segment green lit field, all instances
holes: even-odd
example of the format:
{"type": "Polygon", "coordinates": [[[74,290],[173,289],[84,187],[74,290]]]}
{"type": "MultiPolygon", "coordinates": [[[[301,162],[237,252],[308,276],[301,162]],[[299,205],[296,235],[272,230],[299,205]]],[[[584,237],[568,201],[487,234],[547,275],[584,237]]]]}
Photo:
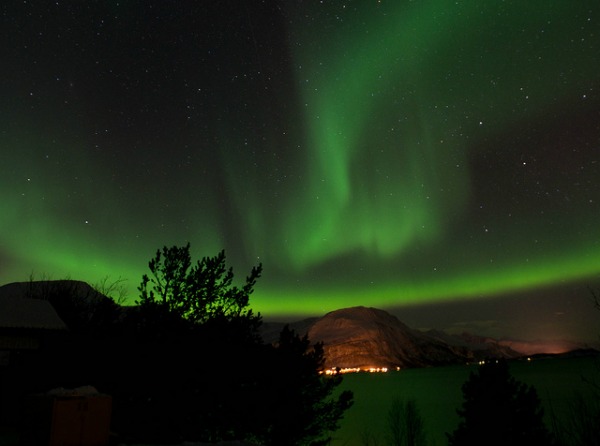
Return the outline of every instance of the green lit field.
{"type": "MultiPolygon", "coordinates": [[[[424,422],[429,445],[440,446],[447,444],[445,432],[452,432],[460,421],[456,411],[462,402],[461,384],[468,378],[469,372],[478,366],[451,366],[425,369],[415,369],[383,374],[370,374],[366,373],[345,375],[342,387],[353,391],[355,403],[351,409],[347,412],[340,429],[334,435],[333,446],[363,446],[361,440],[366,432],[379,437],[380,444],[384,445],[387,412],[393,399],[397,397],[416,400],[424,422]]],[[[600,378],[597,359],[589,358],[545,359],[529,362],[516,362],[511,365],[512,374],[519,380],[535,386],[544,406],[545,413],[548,418],[551,408],[560,416],[566,412],[573,397],[578,392],[589,394],[589,385],[583,381],[581,377],[600,378]]]]}

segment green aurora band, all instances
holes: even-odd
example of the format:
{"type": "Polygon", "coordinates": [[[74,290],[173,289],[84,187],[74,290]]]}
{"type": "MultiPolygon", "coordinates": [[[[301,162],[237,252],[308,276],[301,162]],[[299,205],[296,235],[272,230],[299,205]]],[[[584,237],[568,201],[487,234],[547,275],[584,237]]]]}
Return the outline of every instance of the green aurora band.
{"type": "MultiPolygon", "coordinates": [[[[600,272],[599,179],[600,130],[581,117],[598,115],[600,107],[599,8],[568,2],[403,2],[317,2],[287,7],[288,40],[294,97],[284,99],[285,136],[279,129],[264,129],[264,135],[248,139],[236,126],[242,112],[234,113],[216,130],[219,156],[215,174],[170,173],[162,181],[143,179],[144,166],[132,167],[133,183],[124,190],[111,176],[109,161],[98,167],[98,154],[84,154],[79,147],[95,144],[85,138],[85,122],[75,122],[71,140],[60,134],[60,117],[41,128],[36,120],[16,111],[20,129],[3,133],[1,162],[14,167],[0,179],[2,243],[0,280],[22,280],[29,271],[58,278],[66,276],[96,283],[105,276],[128,278],[133,292],[153,252],[161,245],[191,243],[196,256],[211,255],[224,247],[240,275],[260,260],[266,269],[252,301],[255,308],[265,314],[317,313],[351,305],[393,306],[512,293],[597,277],[600,272]],[[42,154],[59,151],[69,160],[56,165],[42,154]],[[181,197],[183,190],[194,195],[194,209],[181,197]],[[240,154],[247,144],[263,155],[240,154]],[[153,197],[138,200],[138,193],[153,197]]],[[[268,122],[270,112],[255,109],[253,113],[268,122]]]]}

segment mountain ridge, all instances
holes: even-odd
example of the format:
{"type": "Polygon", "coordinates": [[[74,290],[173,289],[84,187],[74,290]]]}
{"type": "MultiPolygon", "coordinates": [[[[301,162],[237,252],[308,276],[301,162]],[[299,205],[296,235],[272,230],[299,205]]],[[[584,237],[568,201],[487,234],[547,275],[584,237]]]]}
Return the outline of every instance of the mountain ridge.
{"type": "MultiPolygon", "coordinates": [[[[360,368],[402,368],[423,367],[479,361],[488,358],[504,358],[508,359],[542,354],[559,354],[569,351],[588,348],[588,345],[565,341],[528,341],[504,339],[499,340],[466,332],[456,335],[440,330],[423,331],[411,328],[393,315],[383,310],[371,307],[359,306],[332,311],[321,317],[308,318],[288,324],[273,322],[264,322],[261,328],[262,337],[266,343],[276,342],[283,326],[288,325],[301,335],[307,335],[312,343],[323,342],[326,367],[360,368]]],[[[85,282],[73,280],[15,282],[0,286],[0,297],[7,296],[31,297],[56,301],[56,297],[77,296],[85,303],[99,302],[108,298],[85,282]]]]}
{"type": "MultiPolygon", "coordinates": [[[[326,367],[393,368],[411,368],[455,364],[479,360],[481,356],[477,350],[458,345],[453,345],[443,340],[410,328],[396,317],[382,310],[366,307],[352,307],[334,311],[327,314],[313,324],[308,331],[308,337],[314,342],[324,342],[326,367]]],[[[508,358],[520,356],[508,348],[501,348],[496,351],[486,350],[482,356],[504,357],[508,358]]]]}
{"type": "MultiPolygon", "coordinates": [[[[307,335],[312,342],[322,342],[324,346],[326,368],[411,368],[475,362],[492,358],[514,359],[535,354],[552,354],[563,353],[569,350],[585,349],[587,345],[565,342],[538,342],[507,340],[475,335],[467,332],[456,335],[439,330],[422,331],[411,328],[386,311],[370,307],[358,306],[331,311],[320,318],[305,319],[288,325],[301,335],[307,335]]],[[[274,335],[285,324],[266,323],[268,328],[265,332],[265,341],[276,342],[274,335]]]]}

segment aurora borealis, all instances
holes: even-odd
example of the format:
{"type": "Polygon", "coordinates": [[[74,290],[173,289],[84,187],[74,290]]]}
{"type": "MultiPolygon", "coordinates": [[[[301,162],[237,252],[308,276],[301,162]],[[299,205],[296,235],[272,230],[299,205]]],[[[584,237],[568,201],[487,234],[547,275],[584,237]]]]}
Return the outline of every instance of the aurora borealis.
{"type": "Polygon", "coordinates": [[[0,283],[27,280],[30,274],[98,282],[102,277],[125,278],[131,286],[131,301],[148,261],[158,247],[189,242],[196,256],[211,255],[224,248],[238,275],[244,274],[252,265],[262,261],[265,271],[251,302],[263,315],[319,313],[355,304],[387,307],[463,301],[478,302],[511,295],[511,302],[567,289],[580,294],[600,281],[600,7],[589,2],[495,1],[266,1],[184,2],[140,1],[8,2],[2,4],[0,175],[0,283]]]}

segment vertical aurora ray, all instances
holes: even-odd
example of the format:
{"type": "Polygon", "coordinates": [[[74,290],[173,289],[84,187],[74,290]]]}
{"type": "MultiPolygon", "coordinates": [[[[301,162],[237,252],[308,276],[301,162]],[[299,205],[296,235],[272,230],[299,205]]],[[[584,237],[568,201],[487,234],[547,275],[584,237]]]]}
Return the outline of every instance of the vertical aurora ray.
{"type": "MultiPolygon", "coordinates": [[[[324,296],[340,295],[339,301],[359,303],[366,291],[387,304],[420,299],[443,299],[484,295],[525,289],[594,275],[600,271],[600,256],[593,251],[600,233],[592,223],[598,192],[589,184],[584,187],[557,183],[544,178],[546,188],[571,189],[566,194],[588,195],[579,208],[568,202],[545,206],[539,192],[532,194],[527,179],[532,172],[517,173],[522,160],[563,150],[536,135],[540,129],[523,129],[523,125],[538,126],[545,119],[572,132],[562,120],[562,107],[576,108],[582,97],[598,99],[593,87],[598,85],[598,58],[589,59],[599,40],[589,23],[589,10],[574,11],[564,2],[543,8],[541,3],[524,5],[454,4],[433,1],[416,4],[396,3],[376,7],[370,4],[319,4],[299,15],[294,30],[294,64],[306,131],[306,175],[282,220],[288,234],[285,255],[296,270],[308,269],[311,280],[328,289],[324,296]],[[372,263],[372,277],[381,277],[380,286],[355,289],[353,283],[340,277],[357,272],[347,265],[348,256],[372,263]],[[496,185],[480,183],[480,174],[472,171],[482,157],[489,157],[488,163],[513,163],[512,178],[489,176],[496,185]],[[319,264],[334,264],[339,260],[341,270],[322,279],[316,273],[319,264]],[[515,129],[522,132],[502,148],[493,143],[499,134],[510,134],[515,129]],[[483,207],[491,207],[499,215],[490,220],[481,217],[483,207]],[[572,231],[573,215],[585,216],[572,231]],[[520,201],[534,203],[528,211],[521,208],[520,201]],[[493,196],[482,197],[487,187],[493,187],[493,196]],[[492,226],[496,235],[487,233],[492,226]]],[[[598,143],[594,131],[570,142],[576,151],[598,143]]],[[[597,173],[596,164],[588,166],[597,173]]],[[[320,296],[313,301],[319,307],[320,296]]]]}
{"type": "MultiPolygon", "coordinates": [[[[310,17],[311,23],[299,22],[305,35],[294,54],[304,109],[310,165],[305,193],[293,205],[286,225],[295,236],[287,253],[299,267],[357,250],[388,257],[401,253],[416,242],[431,242],[442,237],[450,212],[460,213],[467,193],[468,180],[446,168],[452,156],[459,164],[464,156],[458,151],[438,152],[439,131],[428,120],[419,75],[426,58],[424,49],[437,46],[449,24],[445,17],[435,23],[428,23],[427,17],[436,15],[439,5],[432,2],[420,9],[400,5],[387,14],[369,4],[360,11],[329,8],[310,17]],[[327,39],[313,39],[314,27],[328,30],[327,39]],[[452,193],[445,196],[439,193],[445,183],[452,193]]],[[[461,26],[465,20],[466,14],[451,24],[461,26]]]]}

